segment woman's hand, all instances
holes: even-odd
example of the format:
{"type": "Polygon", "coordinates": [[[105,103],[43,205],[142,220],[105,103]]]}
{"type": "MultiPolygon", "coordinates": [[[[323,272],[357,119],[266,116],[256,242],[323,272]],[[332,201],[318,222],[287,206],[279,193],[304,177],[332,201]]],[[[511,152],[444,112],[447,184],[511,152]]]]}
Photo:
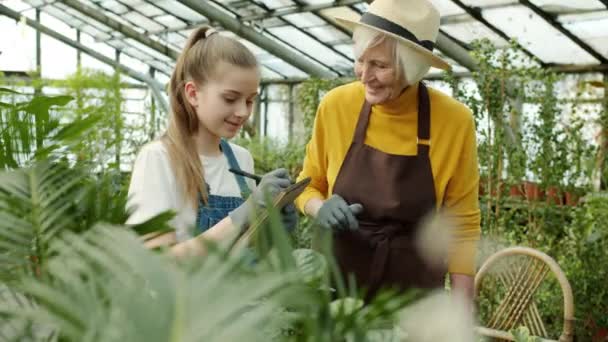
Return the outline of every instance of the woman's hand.
{"type": "Polygon", "coordinates": [[[335,194],[325,201],[318,211],[316,218],[317,223],[322,227],[335,231],[350,230],[354,230],[360,228],[356,217],[363,211],[363,207],[360,203],[348,205],[344,199],[338,195],[335,194]]]}

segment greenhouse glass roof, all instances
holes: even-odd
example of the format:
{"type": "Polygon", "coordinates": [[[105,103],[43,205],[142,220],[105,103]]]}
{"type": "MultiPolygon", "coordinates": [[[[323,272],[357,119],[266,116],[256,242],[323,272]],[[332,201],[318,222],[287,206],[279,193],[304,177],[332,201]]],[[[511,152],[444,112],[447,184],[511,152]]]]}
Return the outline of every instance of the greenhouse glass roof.
{"type": "MultiPolygon", "coordinates": [[[[355,15],[364,12],[368,6],[365,1],[349,0],[336,1],[320,0],[26,0],[19,1],[0,1],[0,14],[19,13],[33,19],[32,10],[38,9],[80,32],[82,44],[106,45],[154,69],[159,78],[165,80],[170,75],[174,61],[190,32],[200,24],[210,24],[243,41],[256,55],[263,66],[263,77],[268,80],[297,79],[309,76],[336,77],[352,75],[353,58],[349,31],[332,20],[333,15],[355,15]]],[[[453,63],[456,71],[467,71],[456,49],[463,51],[470,49],[471,42],[480,38],[488,38],[499,46],[504,46],[512,37],[518,41],[526,53],[541,65],[562,67],[580,71],[597,70],[608,70],[608,0],[432,0],[442,15],[441,36],[451,44],[438,43],[438,51],[453,63]]]]}

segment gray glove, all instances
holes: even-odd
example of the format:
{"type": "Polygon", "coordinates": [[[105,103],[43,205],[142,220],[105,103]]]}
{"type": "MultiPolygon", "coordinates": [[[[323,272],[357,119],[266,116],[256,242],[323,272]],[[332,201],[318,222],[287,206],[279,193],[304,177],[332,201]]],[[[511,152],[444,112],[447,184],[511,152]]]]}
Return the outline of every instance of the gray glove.
{"type": "Polygon", "coordinates": [[[263,176],[259,184],[244,203],[231,212],[229,214],[233,224],[236,227],[241,231],[247,229],[251,223],[251,219],[254,218],[257,211],[266,207],[267,200],[271,200],[278,195],[278,193],[291,185],[291,181],[287,170],[282,168],[271,171],[263,176]]]}
{"type": "Polygon", "coordinates": [[[326,200],[317,213],[316,220],[321,227],[335,231],[354,230],[359,228],[359,223],[355,217],[363,211],[363,206],[359,203],[348,205],[344,199],[335,193],[330,198],[326,200]]]}

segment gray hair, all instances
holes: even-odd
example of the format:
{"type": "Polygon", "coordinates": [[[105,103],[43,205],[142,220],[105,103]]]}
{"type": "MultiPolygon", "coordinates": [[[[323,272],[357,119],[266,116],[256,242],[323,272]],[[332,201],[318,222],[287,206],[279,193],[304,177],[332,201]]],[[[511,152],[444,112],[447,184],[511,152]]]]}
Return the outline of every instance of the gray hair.
{"type": "Polygon", "coordinates": [[[385,41],[393,51],[393,61],[396,72],[396,78],[408,85],[418,83],[430,69],[431,65],[428,59],[421,54],[401,43],[394,37],[384,34],[376,30],[363,26],[357,26],[354,30],[353,34],[355,58],[359,58],[369,49],[378,46],[385,41]]]}

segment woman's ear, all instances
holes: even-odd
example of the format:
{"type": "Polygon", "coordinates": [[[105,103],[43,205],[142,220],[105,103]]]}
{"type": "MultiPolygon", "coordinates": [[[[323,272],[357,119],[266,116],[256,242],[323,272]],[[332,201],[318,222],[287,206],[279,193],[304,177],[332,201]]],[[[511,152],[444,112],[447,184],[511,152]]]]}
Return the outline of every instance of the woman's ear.
{"type": "Polygon", "coordinates": [[[198,94],[198,89],[196,85],[193,81],[188,81],[184,86],[184,93],[185,97],[188,102],[192,107],[197,108],[198,104],[197,98],[198,94]]]}

